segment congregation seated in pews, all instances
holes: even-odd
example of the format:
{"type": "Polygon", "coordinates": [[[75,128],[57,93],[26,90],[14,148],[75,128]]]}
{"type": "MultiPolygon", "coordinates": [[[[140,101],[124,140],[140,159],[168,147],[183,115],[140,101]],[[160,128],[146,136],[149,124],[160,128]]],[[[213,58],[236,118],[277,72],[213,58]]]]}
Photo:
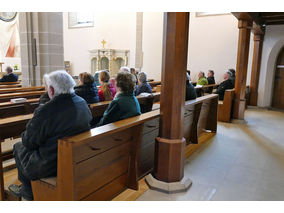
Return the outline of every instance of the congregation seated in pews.
{"type": "MultiPolygon", "coordinates": [[[[110,199],[119,192],[127,187],[137,189],[137,179],[151,172],[154,166],[154,149],[155,139],[158,135],[159,125],[156,124],[159,120],[159,109],[142,115],[140,107],[143,97],[135,97],[134,90],[136,86],[134,76],[127,71],[120,71],[117,75],[115,81],[116,83],[117,93],[112,101],[108,103],[101,119],[96,128],[91,130],[92,136],[87,132],[90,128],[90,122],[93,116],[86,102],[75,93],[76,89],[74,80],[65,72],[60,71],[51,73],[45,76],[47,94],[51,100],[36,110],[34,115],[27,125],[22,137],[22,141],[14,146],[14,153],[17,167],[19,171],[19,179],[22,183],[22,186],[12,185],[8,188],[16,196],[28,200],[33,200],[33,193],[36,193],[36,200],[46,200],[50,199],[59,200],[83,200],[91,200],[110,199]],[[119,143],[123,145],[123,152],[113,150],[112,152],[125,155],[124,159],[130,159],[129,164],[124,160],[117,164],[119,167],[124,165],[124,170],[120,172],[113,170],[116,175],[109,186],[99,180],[96,184],[95,191],[88,191],[94,195],[86,197],[82,190],[86,190],[89,186],[74,182],[75,185],[70,185],[68,181],[64,184],[62,173],[63,166],[72,161],[64,161],[61,154],[61,160],[55,161],[57,158],[57,145],[58,147],[58,159],[63,149],[66,153],[70,152],[63,147],[71,145],[73,152],[82,155],[82,150],[77,150],[77,143],[70,143],[68,139],[62,139],[66,137],[71,141],[74,139],[84,146],[92,140],[94,144],[89,146],[93,152],[101,153],[108,149],[109,144],[115,150],[115,143],[119,143]],[[56,193],[62,192],[60,195],[52,196],[48,198],[43,195],[41,186],[42,182],[51,183],[45,178],[57,177],[55,187],[77,187],[76,195],[67,195],[65,190],[62,191],[57,189],[56,193]],[[69,87],[68,92],[60,93],[61,87],[53,76],[57,74],[65,81],[64,86],[69,87]],[[107,193],[106,197],[99,197],[101,191],[97,188],[102,186],[105,193],[111,188],[119,185],[124,188],[114,188],[110,195],[107,193]],[[119,135],[124,135],[127,131],[134,135],[128,140],[114,137],[110,134],[119,135]],[[151,145],[144,146],[140,151],[144,154],[137,159],[138,147],[143,145],[138,142],[145,143],[148,141],[151,145]],[[100,148],[96,145],[104,142],[103,137],[112,138],[107,145],[100,148]],[[135,166],[138,160],[138,173],[134,172],[137,168],[132,171],[135,166]],[[27,161],[29,157],[34,159],[38,159],[37,162],[27,161]],[[147,128],[155,128],[155,134],[149,130],[146,131],[147,128]],[[52,153],[49,157],[44,156],[39,156],[52,153]],[[126,142],[132,144],[130,149],[126,142]],[[53,106],[57,106],[57,110],[53,109],[53,106]],[[134,140],[138,136],[141,140],[134,140]],[[45,158],[45,162],[38,162],[45,158]],[[74,101],[77,104],[69,104],[74,101]],[[127,169],[125,165],[131,166],[127,169]],[[34,181],[39,179],[43,179],[40,181],[34,181]],[[31,180],[33,186],[31,189],[31,180]],[[86,133],[78,134],[86,131],[86,133]],[[84,135],[82,139],[80,135],[84,135]],[[25,155],[25,159],[21,158],[25,155]],[[28,169],[32,171],[25,171],[28,169]],[[132,140],[136,141],[131,143],[132,140]]],[[[216,132],[216,127],[198,121],[199,116],[214,116],[214,110],[217,110],[216,102],[217,96],[214,95],[188,102],[189,111],[185,115],[193,113],[186,122],[190,122],[186,127],[191,129],[185,130],[186,138],[193,143],[197,143],[197,137],[200,133],[201,129],[209,129],[216,132]],[[196,136],[190,136],[191,133],[196,136]],[[213,111],[209,108],[212,106],[213,111]]],[[[92,184],[97,180],[95,177],[103,178],[98,171],[91,168],[92,184]]],[[[77,161],[78,166],[96,162],[95,158],[90,160],[86,159],[77,161]]],[[[138,86],[147,80],[147,76],[141,72],[143,74],[137,76],[138,82],[138,86]]],[[[77,177],[88,178],[82,176],[78,173],[74,173],[77,177]]],[[[104,164],[110,172],[114,167],[109,168],[107,164],[104,164]]],[[[187,83],[191,85],[191,92],[193,87],[187,79],[187,83]]],[[[83,76],[81,82],[83,85],[84,80],[83,76]]],[[[208,119],[214,122],[214,118],[208,119]]],[[[98,154],[97,158],[101,158],[98,154]]],[[[86,179],[87,183],[91,183],[86,179]]]]}

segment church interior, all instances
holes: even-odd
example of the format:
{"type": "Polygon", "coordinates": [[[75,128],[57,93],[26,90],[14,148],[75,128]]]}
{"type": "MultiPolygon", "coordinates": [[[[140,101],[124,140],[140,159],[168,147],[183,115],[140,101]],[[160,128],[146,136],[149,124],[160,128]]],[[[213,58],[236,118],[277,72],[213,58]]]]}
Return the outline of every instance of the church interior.
{"type": "Polygon", "coordinates": [[[0,201],[11,201],[31,200],[38,201],[284,201],[284,89],[282,81],[284,77],[284,12],[52,12],[0,12],[0,69],[0,201]],[[83,84],[88,81],[95,86],[85,90],[83,84]],[[96,94],[96,101],[88,94],[92,89],[96,94]],[[7,80],[10,75],[16,76],[16,80],[7,80]],[[191,91],[196,97],[187,97],[191,91]]]}

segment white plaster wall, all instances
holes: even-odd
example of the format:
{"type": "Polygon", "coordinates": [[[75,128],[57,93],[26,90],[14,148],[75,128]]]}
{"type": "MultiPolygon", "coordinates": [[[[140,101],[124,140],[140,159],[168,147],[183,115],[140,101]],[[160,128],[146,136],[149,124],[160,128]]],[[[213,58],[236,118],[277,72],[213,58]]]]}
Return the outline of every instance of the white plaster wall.
{"type": "Polygon", "coordinates": [[[267,26],[266,29],[263,46],[261,64],[259,81],[258,96],[258,106],[264,107],[268,107],[271,106],[272,97],[273,91],[274,80],[275,66],[278,55],[281,49],[284,45],[284,26],[282,25],[277,25],[273,26],[267,26]]]}
{"type": "MultiPolygon", "coordinates": [[[[223,75],[226,70],[230,68],[236,69],[238,41],[238,21],[232,14],[215,16],[196,17],[195,13],[191,13],[190,18],[190,24],[188,58],[188,69],[191,70],[191,77],[193,81],[197,81],[198,77],[198,72],[202,71],[206,73],[210,69],[214,70],[216,82],[220,83],[223,79],[223,75]]],[[[247,81],[247,85],[249,85],[250,79],[251,68],[253,48],[253,36],[251,35],[249,59],[247,81]]]]}
{"type": "MultiPolygon", "coordinates": [[[[207,76],[207,71],[212,68],[215,72],[215,77],[217,82],[223,81],[223,73],[230,68],[236,69],[238,40],[238,21],[232,14],[216,16],[197,17],[193,11],[190,16],[189,30],[188,57],[188,69],[191,70],[191,76],[193,81],[197,81],[197,76],[199,71],[204,71],[207,76]]],[[[163,13],[143,13],[143,65],[142,70],[148,73],[149,77],[157,80],[161,80],[162,49],[163,31],[163,13]]],[[[251,33],[249,60],[247,78],[247,85],[250,85],[250,79],[252,59],[253,49],[253,36],[251,33]]]]}
{"type": "Polygon", "coordinates": [[[91,72],[91,65],[89,53],[89,50],[102,48],[101,42],[104,38],[107,42],[105,48],[119,49],[123,49],[130,50],[129,66],[134,68],[135,62],[135,55],[136,33],[136,12],[94,12],[94,27],[88,28],[78,28],[68,29],[68,13],[64,12],[63,15],[64,37],[64,61],[71,61],[71,67],[73,75],[77,75],[82,72],[91,72]]]}
{"type": "Polygon", "coordinates": [[[148,74],[148,78],[151,78],[157,80],[161,80],[161,76],[162,54],[162,49],[163,27],[163,13],[161,12],[147,12],[143,13],[143,29],[142,42],[143,60],[142,71],[146,72],[148,74]]]}

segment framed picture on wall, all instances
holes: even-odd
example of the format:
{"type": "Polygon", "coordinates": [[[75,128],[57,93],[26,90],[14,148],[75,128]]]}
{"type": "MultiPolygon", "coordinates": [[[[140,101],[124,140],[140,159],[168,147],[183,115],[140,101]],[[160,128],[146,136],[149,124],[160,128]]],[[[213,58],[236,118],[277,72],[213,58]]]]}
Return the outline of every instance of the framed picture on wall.
{"type": "Polygon", "coordinates": [[[199,17],[212,16],[227,15],[232,14],[230,12],[224,13],[226,12],[221,13],[215,12],[196,12],[196,17],[199,17]]]}
{"type": "Polygon", "coordinates": [[[94,14],[89,12],[68,12],[68,27],[71,28],[78,28],[93,27],[94,25],[94,14]]]}

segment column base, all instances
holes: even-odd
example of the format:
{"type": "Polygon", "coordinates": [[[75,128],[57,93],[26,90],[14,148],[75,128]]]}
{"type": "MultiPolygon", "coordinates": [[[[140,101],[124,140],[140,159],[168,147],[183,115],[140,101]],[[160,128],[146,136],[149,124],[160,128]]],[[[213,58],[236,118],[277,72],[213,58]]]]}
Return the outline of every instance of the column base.
{"type": "Polygon", "coordinates": [[[244,119],[232,119],[232,123],[237,124],[247,124],[248,122],[244,119]]]}
{"type": "Polygon", "coordinates": [[[152,174],[150,174],[146,176],[146,182],[150,188],[150,189],[158,191],[165,193],[170,194],[178,193],[187,191],[191,186],[192,185],[192,181],[188,178],[189,179],[183,178],[181,181],[177,182],[171,182],[169,183],[158,180],[153,177],[152,174]]]}

